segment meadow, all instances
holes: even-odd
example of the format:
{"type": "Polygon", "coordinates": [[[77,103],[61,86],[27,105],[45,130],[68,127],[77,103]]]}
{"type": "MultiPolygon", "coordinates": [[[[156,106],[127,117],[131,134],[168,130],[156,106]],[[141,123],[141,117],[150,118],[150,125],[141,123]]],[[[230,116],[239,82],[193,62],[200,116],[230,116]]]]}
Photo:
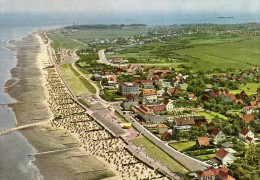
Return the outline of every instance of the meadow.
{"type": "Polygon", "coordinates": [[[85,43],[89,43],[96,40],[97,39],[106,39],[110,40],[118,38],[123,38],[127,36],[138,35],[143,34],[148,32],[148,30],[146,29],[86,29],[82,30],[73,32],[68,32],[64,33],[64,36],[73,39],[75,39],[81,42],[85,43]]]}

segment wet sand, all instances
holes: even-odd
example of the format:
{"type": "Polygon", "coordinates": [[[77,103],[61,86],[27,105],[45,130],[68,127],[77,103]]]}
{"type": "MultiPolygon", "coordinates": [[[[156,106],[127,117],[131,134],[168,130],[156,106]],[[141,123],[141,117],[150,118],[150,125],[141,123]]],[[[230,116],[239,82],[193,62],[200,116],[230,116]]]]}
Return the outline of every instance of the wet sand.
{"type": "MultiPolygon", "coordinates": [[[[20,131],[35,148],[39,154],[35,155],[36,160],[32,163],[36,164],[44,178],[45,179],[100,179],[110,177],[114,175],[104,163],[100,161],[94,156],[89,154],[81,148],[76,138],[69,133],[63,130],[59,130],[47,125],[43,127],[36,127],[25,129],[20,131]],[[63,150],[61,151],[54,152],[57,150],[63,150]]],[[[16,52],[17,50],[17,67],[11,70],[12,78],[5,85],[7,93],[18,102],[9,105],[14,111],[17,121],[17,125],[23,125],[38,122],[45,120],[52,119],[53,115],[49,108],[47,101],[48,95],[47,91],[45,87],[46,82],[43,75],[42,67],[42,62],[48,58],[47,48],[44,45],[35,34],[30,34],[17,43],[16,52]]]]}

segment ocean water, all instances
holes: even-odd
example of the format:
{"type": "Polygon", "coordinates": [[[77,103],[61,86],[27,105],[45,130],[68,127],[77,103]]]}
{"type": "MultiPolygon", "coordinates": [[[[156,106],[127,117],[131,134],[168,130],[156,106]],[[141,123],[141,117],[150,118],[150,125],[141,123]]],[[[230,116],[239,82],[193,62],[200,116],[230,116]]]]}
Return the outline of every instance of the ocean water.
{"type": "MultiPolygon", "coordinates": [[[[15,102],[15,100],[9,97],[4,91],[4,84],[11,76],[10,71],[16,64],[15,51],[10,51],[7,47],[13,45],[9,43],[9,40],[14,39],[18,40],[27,35],[28,33],[42,29],[49,29],[55,27],[65,26],[74,24],[100,24],[98,23],[111,24],[115,23],[119,24],[123,23],[127,24],[136,23],[142,23],[150,25],[191,24],[213,23],[220,24],[231,24],[249,22],[260,22],[260,14],[256,13],[240,14],[241,13],[232,14],[228,13],[224,14],[212,13],[185,13],[166,13],[160,14],[145,12],[130,15],[120,14],[98,15],[82,13],[50,14],[41,14],[34,12],[28,13],[8,13],[0,12],[0,131],[9,128],[14,127],[16,124],[15,116],[11,109],[6,105],[15,102]],[[217,16],[233,16],[233,19],[218,19],[217,16]]],[[[24,179],[28,180],[43,179],[37,167],[32,163],[34,157],[28,155],[36,151],[20,132],[13,132],[8,134],[0,136],[0,180],[11,179],[24,179]]]]}

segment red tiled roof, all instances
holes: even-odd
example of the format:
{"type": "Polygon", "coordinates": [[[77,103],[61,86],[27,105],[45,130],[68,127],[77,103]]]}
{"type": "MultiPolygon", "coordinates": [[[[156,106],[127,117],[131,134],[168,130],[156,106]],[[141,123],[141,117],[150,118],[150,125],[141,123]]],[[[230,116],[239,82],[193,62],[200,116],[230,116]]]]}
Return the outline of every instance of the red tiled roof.
{"type": "Polygon", "coordinates": [[[153,109],[155,111],[164,111],[165,110],[165,106],[163,105],[159,105],[161,106],[154,106],[153,109]]]}
{"type": "Polygon", "coordinates": [[[210,135],[216,137],[214,136],[218,136],[217,135],[221,130],[219,128],[215,128],[211,133],[210,135]]]}
{"type": "Polygon", "coordinates": [[[167,131],[166,131],[162,134],[161,139],[164,141],[165,140],[170,136],[172,135],[167,131]]]}
{"type": "Polygon", "coordinates": [[[172,94],[177,95],[177,94],[181,94],[181,90],[180,90],[177,88],[168,88],[168,90],[167,91],[172,94]]]}
{"type": "Polygon", "coordinates": [[[220,149],[216,152],[216,157],[221,158],[219,159],[223,159],[229,152],[222,148],[220,149]]]}
{"type": "Polygon", "coordinates": [[[220,172],[222,176],[227,176],[224,174],[227,174],[229,170],[228,168],[220,168],[216,169],[210,168],[206,170],[199,173],[197,174],[201,177],[206,177],[215,176],[219,175],[220,172]]]}
{"type": "Polygon", "coordinates": [[[222,170],[220,170],[218,174],[219,179],[222,180],[235,180],[235,178],[234,178],[222,170]]]}
{"type": "Polygon", "coordinates": [[[135,97],[131,94],[128,94],[125,96],[127,100],[130,100],[134,98],[135,97]]]}
{"type": "Polygon", "coordinates": [[[209,145],[209,141],[208,137],[198,137],[198,139],[197,140],[200,146],[208,146],[209,145]]]}
{"type": "Polygon", "coordinates": [[[251,142],[253,139],[251,137],[247,136],[246,139],[247,140],[251,142]]]}
{"type": "Polygon", "coordinates": [[[140,84],[145,83],[154,83],[156,81],[152,80],[135,80],[132,82],[138,83],[142,83],[140,84]]]}
{"type": "Polygon", "coordinates": [[[246,114],[243,116],[243,120],[247,123],[249,123],[254,120],[254,116],[251,114],[246,114]]]}
{"type": "Polygon", "coordinates": [[[246,128],[244,128],[240,130],[240,133],[244,135],[246,135],[250,130],[246,128]]]}

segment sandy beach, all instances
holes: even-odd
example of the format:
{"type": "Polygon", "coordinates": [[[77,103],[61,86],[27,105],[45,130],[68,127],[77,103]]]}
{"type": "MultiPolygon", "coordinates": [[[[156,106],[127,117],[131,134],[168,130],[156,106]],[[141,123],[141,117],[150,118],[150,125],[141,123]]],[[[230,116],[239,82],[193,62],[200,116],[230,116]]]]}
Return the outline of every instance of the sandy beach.
{"type": "MultiPolygon", "coordinates": [[[[9,105],[14,111],[17,121],[18,126],[47,120],[53,118],[53,114],[49,108],[47,101],[49,96],[46,86],[46,72],[43,71],[44,63],[49,63],[49,58],[46,45],[41,40],[40,36],[36,34],[30,34],[17,43],[16,47],[17,55],[17,66],[11,70],[12,78],[5,85],[5,91],[18,102],[9,105]]],[[[63,130],[58,130],[47,125],[43,127],[37,127],[25,129],[20,131],[35,148],[38,153],[64,149],[64,151],[55,152],[35,155],[35,161],[32,163],[36,164],[44,178],[45,179],[100,179],[109,177],[114,175],[105,165],[94,156],[87,154],[89,155],[82,156],[87,153],[83,150],[75,137],[63,130]],[[92,169],[102,169],[97,173],[91,173],[92,169]],[[90,171],[90,173],[80,173],[81,172],[86,172],[90,171]]]]}
{"type": "Polygon", "coordinates": [[[29,35],[17,44],[17,67],[11,70],[12,78],[5,84],[6,92],[13,98],[17,100],[17,103],[11,104],[16,117],[18,126],[30,124],[38,122],[46,121],[45,125],[36,126],[24,129],[20,131],[33,146],[36,150],[36,153],[27,155],[36,157],[34,163],[39,169],[42,176],[37,179],[60,179],[64,180],[68,179],[123,179],[127,180],[132,179],[148,179],[152,178],[159,179],[167,179],[166,177],[153,168],[147,165],[138,159],[128,150],[128,146],[124,139],[118,137],[110,132],[94,118],[87,114],[87,109],[83,108],[73,97],[69,91],[67,85],[62,80],[52,63],[49,44],[43,42],[42,37],[38,34],[34,33],[29,35]]]}

